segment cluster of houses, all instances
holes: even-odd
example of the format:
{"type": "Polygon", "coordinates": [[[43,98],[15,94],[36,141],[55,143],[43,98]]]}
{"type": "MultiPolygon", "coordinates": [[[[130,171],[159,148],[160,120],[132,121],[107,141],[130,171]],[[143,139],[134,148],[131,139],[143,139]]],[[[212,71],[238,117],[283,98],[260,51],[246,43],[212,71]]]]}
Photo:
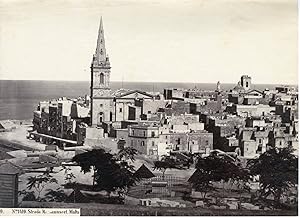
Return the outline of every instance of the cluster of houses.
{"type": "Polygon", "coordinates": [[[136,148],[140,153],[156,159],[173,151],[207,154],[213,149],[217,149],[227,152],[233,152],[240,156],[248,158],[254,158],[267,150],[269,146],[297,146],[298,140],[298,94],[297,89],[289,86],[280,86],[273,90],[266,89],[262,91],[253,89],[251,77],[247,75],[243,75],[237,85],[230,90],[222,90],[219,81],[214,91],[207,91],[196,89],[188,89],[168,88],[164,89],[163,94],[159,93],[123,89],[111,90],[110,85],[111,63],[106,53],[103,24],[101,18],[96,49],[91,62],[91,78],[90,95],[83,98],[73,99],[62,98],[57,100],[40,102],[33,119],[34,129],[30,134],[31,138],[50,144],[55,143],[60,146],[77,145],[84,145],[93,146],[99,144],[108,143],[108,146],[130,146],[136,148]]]}
{"type": "Polygon", "coordinates": [[[158,159],[163,155],[167,155],[172,151],[178,151],[194,153],[207,154],[213,149],[217,149],[227,152],[234,152],[238,155],[247,158],[254,158],[267,150],[269,146],[278,147],[292,146],[297,148],[298,138],[298,93],[295,88],[284,86],[277,87],[273,90],[260,91],[251,88],[251,77],[242,75],[240,83],[231,90],[227,91],[222,91],[219,82],[215,91],[172,89],[165,89],[163,95],[138,91],[118,90],[114,92],[114,96],[119,95],[113,98],[116,105],[114,109],[122,112],[122,116],[117,113],[113,120],[102,119],[93,123],[91,119],[91,102],[90,97],[75,99],[62,98],[57,100],[40,102],[34,116],[33,122],[34,126],[32,134],[35,138],[46,143],[54,143],[66,145],[70,144],[79,145],[95,145],[106,139],[111,138],[110,142],[120,146],[130,146],[135,148],[142,154],[154,159],[158,159]]]}

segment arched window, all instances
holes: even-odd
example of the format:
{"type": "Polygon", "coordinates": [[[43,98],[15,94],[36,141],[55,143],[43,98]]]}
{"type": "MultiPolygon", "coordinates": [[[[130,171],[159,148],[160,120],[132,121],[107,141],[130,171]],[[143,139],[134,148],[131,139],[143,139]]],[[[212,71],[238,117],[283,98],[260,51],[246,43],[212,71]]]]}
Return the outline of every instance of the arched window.
{"type": "Polygon", "coordinates": [[[104,84],[104,74],[102,72],[100,75],[100,84],[104,84]]]}

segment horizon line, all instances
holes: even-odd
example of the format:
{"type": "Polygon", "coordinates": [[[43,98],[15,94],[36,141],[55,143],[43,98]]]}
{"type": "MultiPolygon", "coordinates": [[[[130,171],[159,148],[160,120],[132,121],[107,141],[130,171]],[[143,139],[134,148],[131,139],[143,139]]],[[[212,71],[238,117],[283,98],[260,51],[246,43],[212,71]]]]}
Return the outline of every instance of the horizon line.
{"type": "MultiPolygon", "coordinates": [[[[148,81],[150,82],[144,81],[130,81],[126,80],[126,81],[117,80],[113,80],[109,82],[118,82],[123,83],[121,82],[138,83],[179,83],[198,84],[217,84],[218,80],[217,82],[189,82],[181,81],[183,82],[171,81],[148,81]]],[[[0,81],[36,81],[55,82],[90,82],[90,80],[54,80],[36,79],[0,79],[0,81]]],[[[251,83],[254,85],[285,85],[294,86],[298,86],[298,84],[282,83],[251,83]]],[[[220,84],[236,84],[239,82],[224,82],[220,81],[220,84]]]]}

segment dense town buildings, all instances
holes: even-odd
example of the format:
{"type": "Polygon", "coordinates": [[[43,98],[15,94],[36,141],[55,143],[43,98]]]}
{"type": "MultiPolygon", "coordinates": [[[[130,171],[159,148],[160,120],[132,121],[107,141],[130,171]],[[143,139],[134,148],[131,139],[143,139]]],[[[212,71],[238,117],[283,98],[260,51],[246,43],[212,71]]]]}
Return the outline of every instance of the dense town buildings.
{"type": "MultiPolygon", "coordinates": [[[[249,164],[262,159],[254,160],[265,152],[270,151],[272,158],[278,148],[292,147],[298,150],[298,88],[287,86],[279,86],[273,89],[257,90],[249,75],[242,75],[239,82],[229,90],[223,89],[220,80],[212,90],[202,90],[196,87],[187,89],[177,88],[166,88],[161,92],[145,92],[144,90],[112,89],[110,78],[112,73],[110,60],[106,51],[103,22],[101,18],[96,49],[91,65],[90,94],[83,97],[73,98],[63,97],[40,102],[33,114],[32,123],[15,126],[16,122],[0,121],[0,132],[9,140],[0,151],[0,185],[0,206],[11,207],[29,207],[25,203],[51,203],[55,202],[68,203],[96,203],[94,207],[110,204],[124,204],[134,209],[137,205],[167,207],[201,207],[200,212],[204,208],[234,210],[271,210],[276,207],[270,205],[269,198],[278,198],[275,192],[266,198],[262,190],[263,173],[258,174],[249,164]],[[262,195],[268,202],[260,202],[262,195]],[[17,143],[20,137],[24,143],[17,143]]],[[[265,174],[270,179],[295,177],[296,166],[291,173],[291,166],[296,165],[295,150],[283,149],[294,153],[288,163],[281,164],[280,158],[273,158],[273,164],[262,164],[269,167],[265,174]],[[282,176],[286,171],[288,176],[282,176]],[[287,166],[283,171],[282,165],[287,166]]],[[[284,192],[280,200],[290,206],[297,205],[297,185],[284,192]]]]}
{"type": "Polygon", "coordinates": [[[101,18],[96,49],[91,65],[91,78],[90,97],[74,99],[63,98],[55,100],[40,102],[33,119],[34,129],[30,136],[47,144],[55,143],[63,147],[69,144],[76,145],[95,145],[107,142],[110,137],[110,143],[117,143],[136,148],[139,153],[158,160],[162,155],[168,155],[172,152],[185,152],[203,154],[207,154],[215,148],[225,152],[234,152],[238,155],[245,158],[254,158],[266,151],[270,147],[298,146],[298,93],[296,88],[288,86],[279,86],[272,90],[259,90],[253,89],[252,77],[246,75],[242,75],[237,85],[230,90],[222,90],[219,80],[214,91],[193,89],[165,88],[162,93],[149,93],[139,90],[128,90],[124,89],[112,90],[110,84],[111,64],[106,52],[103,23],[101,18]]]}

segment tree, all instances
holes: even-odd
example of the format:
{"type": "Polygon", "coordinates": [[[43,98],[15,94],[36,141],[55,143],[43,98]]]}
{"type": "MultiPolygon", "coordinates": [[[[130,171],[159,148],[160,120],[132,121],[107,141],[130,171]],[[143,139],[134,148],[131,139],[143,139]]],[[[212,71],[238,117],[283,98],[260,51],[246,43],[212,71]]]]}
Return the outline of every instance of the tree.
{"type": "Polygon", "coordinates": [[[118,154],[116,156],[117,159],[120,160],[131,160],[133,162],[135,161],[135,157],[137,154],[137,150],[135,148],[131,147],[123,147],[123,148],[119,150],[118,154]]]}
{"type": "Polygon", "coordinates": [[[261,197],[265,198],[272,194],[276,203],[280,205],[280,199],[283,193],[298,182],[298,158],[292,153],[293,149],[289,147],[283,148],[272,148],[264,153],[258,158],[247,162],[252,175],[259,175],[260,189],[260,193],[261,197]]]}
{"type": "Polygon", "coordinates": [[[212,182],[221,180],[220,174],[217,173],[218,169],[215,168],[220,166],[218,160],[219,160],[217,156],[210,156],[212,155],[205,157],[204,158],[200,156],[198,158],[195,166],[196,170],[194,174],[190,177],[188,181],[192,184],[192,186],[195,190],[203,193],[202,195],[205,200],[205,198],[207,193],[210,191],[214,190],[212,182]]]}
{"type": "MultiPolygon", "coordinates": [[[[73,180],[77,178],[76,177],[73,173],[70,167],[68,167],[64,165],[62,165],[62,169],[59,171],[64,171],[65,179],[64,177],[65,183],[65,185],[70,184],[74,185],[73,186],[74,198],[74,202],[75,204],[76,195],[75,197],[76,193],[75,191],[77,183],[73,183],[73,180]]],[[[65,194],[58,189],[58,190],[55,191],[51,190],[50,189],[46,195],[47,197],[48,195],[48,199],[52,199],[51,198],[55,199],[55,201],[61,201],[61,199],[66,199],[66,198],[65,194]]]]}
{"type": "Polygon", "coordinates": [[[190,182],[195,190],[202,193],[202,197],[205,199],[208,192],[214,190],[212,183],[211,184],[212,175],[210,175],[209,171],[197,169],[191,177],[189,178],[188,182],[190,182]]]}
{"type": "Polygon", "coordinates": [[[22,190],[23,191],[19,191],[18,195],[19,194],[21,197],[23,194],[22,201],[36,201],[36,197],[34,193],[34,191],[32,191],[22,190]]]}
{"type": "Polygon", "coordinates": [[[112,161],[113,155],[109,153],[108,153],[103,149],[92,149],[94,150],[90,151],[76,155],[77,156],[73,157],[72,161],[76,162],[80,166],[82,171],[85,173],[93,171],[93,179],[92,183],[94,187],[96,182],[97,176],[97,174],[99,174],[98,170],[105,167],[107,165],[112,161]]]}
{"type": "Polygon", "coordinates": [[[46,172],[40,175],[36,176],[32,176],[28,177],[27,188],[29,190],[30,190],[34,189],[38,194],[36,198],[36,199],[40,201],[43,200],[40,195],[41,195],[41,193],[48,184],[53,183],[57,183],[57,179],[53,178],[52,174],[51,176],[49,172],[50,171],[46,171],[46,172]]]}
{"type": "Polygon", "coordinates": [[[176,160],[176,159],[169,156],[162,156],[162,159],[160,161],[156,161],[155,160],[153,169],[156,170],[160,170],[163,174],[163,180],[165,177],[165,173],[167,169],[182,169],[182,166],[176,160]]]}
{"type": "Polygon", "coordinates": [[[72,180],[76,178],[76,177],[71,170],[71,168],[64,165],[63,165],[61,170],[59,171],[64,171],[65,178],[64,178],[66,185],[67,183],[71,183],[74,181],[72,180]]]}
{"type": "Polygon", "coordinates": [[[185,167],[188,169],[190,168],[190,167],[194,162],[194,155],[189,152],[182,151],[178,152],[171,151],[170,153],[170,157],[175,159],[178,166],[185,167]]]}
{"type": "Polygon", "coordinates": [[[61,202],[65,201],[66,197],[67,197],[63,190],[62,190],[59,188],[55,189],[57,190],[48,189],[45,191],[47,191],[45,195],[45,199],[48,201],[53,202],[61,202]]]}
{"type": "Polygon", "coordinates": [[[246,191],[246,192],[250,192],[250,189],[249,182],[251,178],[251,174],[249,169],[247,167],[243,167],[239,162],[237,165],[237,168],[235,168],[235,173],[233,177],[234,178],[231,178],[234,183],[236,183],[237,186],[239,190],[239,196],[241,202],[242,193],[246,191]]]}
{"type": "Polygon", "coordinates": [[[93,178],[93,185],[98,189],[107,191],[109,195],[112,192],[117,191],[120,195],[127,192],[128,188],[135,184],[138,179],[134,174],[134,170],[133,166],[128,164],[125,160],[120,160],[120,156],[117,155],[115,156],[109,153],[102,149],[94,149],[94,150],[79,154],[74,157],[73,160],[78,163],[84,173],[89,172],[93,169],[94,173],[93,178]]]}
{"type": "Polygon", "coordinates": [[[242,168],[237,164],[235,160],[225,155],[220,156],[216,153],[213,153],[206,157],[199,156],[195,166],[196,170],[194,174],[190,177],[189,181],[194,189],[203,193],[203,199],[209,191],[215,190],[214,189],[212,182],[223,182],[223,196],[224,194],[224,186],[225,182],[234,181],[240,182],[241,180],[245,181],[249,178],[246,170],[242,168]]]}

